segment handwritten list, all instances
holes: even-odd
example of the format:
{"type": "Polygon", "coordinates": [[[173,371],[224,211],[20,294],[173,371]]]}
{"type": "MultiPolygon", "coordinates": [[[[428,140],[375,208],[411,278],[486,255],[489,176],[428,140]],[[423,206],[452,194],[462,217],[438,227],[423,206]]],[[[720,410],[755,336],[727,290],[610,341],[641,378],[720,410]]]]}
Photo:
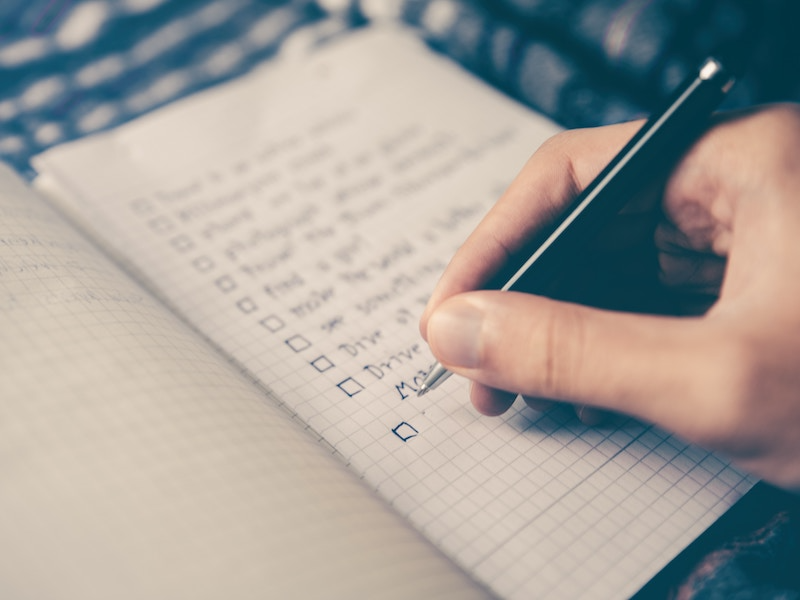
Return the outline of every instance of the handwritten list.
{"type": "MultiPolygon", "coordinates": [[[[487,157],[504,155],[503,149],[514,145],[528,149],[530,142],[501,120],[478,133],[462,133],[437,119],[415,118],[390,126],[375,126],[382,118],[366,109],[337,111],[335,105],[306,125],[244,153],[231,150],[183,178],[173,177],[129,199],[127,223],[139,228],[148,246],[159,248],[159,262],[170,260],[192,288],[187,296],[204,298],[192,320],[204,331],[212,312],[222,309],[228,328],[231,320],[259,332],[284,364],[291,382],[279,395],[296,393],[299,378],[325,392],[315,400],[314,414],[300,414],[309,419],[335,405],[339,411],[358,413],[364,402],[385,405],[385,432],[396,440],[407,442],[421,434],[412,417],[389,416],[402,402],[414,397],[433,359],[414,331],[427,296],[455,248],[453,241],[463,239],[512,177],[517,164],[495,165],[482,185],[463,191],[465,200],[455,205],[435,201],[436,194],[451,193],[446,184],[476,168],[486,169],[487,157]]],[[[260,369],[247,356],[225,348],[256,374],[260,369]]],[[[170,299],[189,315],[182,292],[170,299]]],[[[556,130],[547,124],[537,139],[556,130]]],[[[148,250],[136,247],[134,257],[148,250]]]]}
{"type": "Polygon", "coordinates": [[[336,44],[307,60],[274,65],[243,80],[166,109],[129,126],[38,158],[43,186],[60,194],[64,205],[170,305],[246,373],[278,399],[431,542],[504,597],[578,597],[588,589],[596,596],[629,596],[751,485],[724,461],[645,424],[623,419],[613,429],[589,430],[564,409],[542,414],[519,408],[498,419],[481,418],[468,407],[465,384],[454,377],[423,399],[415,394],[433,359],[416,329],[420,313],[447,260],[537,146],[558,128],[472,79],[407,36],[395,32],[369,31],[336,44]]]}

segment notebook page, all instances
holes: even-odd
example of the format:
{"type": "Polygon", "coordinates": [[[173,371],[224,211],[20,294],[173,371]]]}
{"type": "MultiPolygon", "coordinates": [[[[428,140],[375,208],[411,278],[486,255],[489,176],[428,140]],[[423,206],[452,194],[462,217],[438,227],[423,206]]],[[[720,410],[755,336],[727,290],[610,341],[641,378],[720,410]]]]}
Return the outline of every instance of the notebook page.
{"type": "Polygon", "coordinates": [[[296,424],[191,331],[118,270],[72,230],[4,166],[0,172],[0,456],[3,490],[0,496],[0,595],[5,598],[118,599],[137,598],[332,598],[483,597],[487,595],[394,514],[296,424]]]}
{"type": "Polygon", "coordinates": [[[456,377],[422,399],[414,395],[432,359],[417,332],[417,322],[427,297],[450,256],[538,144],[558,130],[553,124],[507,100],[400,32],[374,30],[351,35],[308,59],[272,64],[244,79],[172,106],[111,133],[51,151],[36,160],[42,186],[63,197],[63,203],[176,308],[311,427],[374,489],[448,555],[505,598],[629,597],[741,495],[752,483],[717,457],[631,420],[611,429],[590,430],[564,412],[542,415],[520,409],[496,420],[477,416],[467,404],[465,384],[456,377]]]}

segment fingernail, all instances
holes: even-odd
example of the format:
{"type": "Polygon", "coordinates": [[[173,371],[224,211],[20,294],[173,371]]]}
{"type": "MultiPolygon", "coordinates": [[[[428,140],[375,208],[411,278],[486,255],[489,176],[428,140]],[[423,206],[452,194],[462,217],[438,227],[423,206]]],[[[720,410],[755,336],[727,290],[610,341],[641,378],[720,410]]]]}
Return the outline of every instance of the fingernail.
{"type": "Polygon", "coordinates": [[[483,319],[483,311],[470,302],[462,299],[453,299],[443,304],[432,314],[428,323],[428,340],[434,352],[442,363],[452,366],[471,368],[478,366],[480,335],[483,319]]]}

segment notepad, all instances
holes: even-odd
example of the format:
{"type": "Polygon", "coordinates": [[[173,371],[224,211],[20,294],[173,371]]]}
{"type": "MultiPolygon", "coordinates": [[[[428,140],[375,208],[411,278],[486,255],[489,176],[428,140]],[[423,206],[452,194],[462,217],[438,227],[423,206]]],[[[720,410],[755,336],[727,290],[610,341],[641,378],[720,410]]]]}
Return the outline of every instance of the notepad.
{"type": "MultiPolygon", "coordinates": [[[[20,349],[10,356],[21,372],[7,391],[34,389],[47,400],[34,417],[15,404],[15,419],[53,436],[63,418],[81,427],[68,472],[78,476],[75,490],[48,471],[44,481],[66,494],[87,491],[85,507],[53,507],[37,488],[50,527],[67,520],[65,541],[79,536],[71,513],[84,510],[94,549],[64,564],[75,568],[107,546],[119,553],[105,561],[136,581],[124,567],[128,553],[182,595],[194,576],[257,595],[269,587],[261,570],[271,563],[282,592],[304,583],[298,573],[318,565],[317,545],[335,563],[320,576],[320,597],[421,594],[425,597],[495,595],[505,598],[619,598],[631,595],[740,497],[754,483],[721,458],[635,420],[620,420],[613,428],[589,429],[564,409],[541,414],[519,406],[501,418],[480,417],[468,405],[465,382],[455,378],[422,399],[415,394],[433,359],[417,331],[418,318],[449,257],[539,144],[559,130],[554,124],[489,88],[403,31],[373,27],[344,37],[301,59],[276,60],[239,80],[197,95],[106,133],[53,149],[35,159],[36,188],[83,232],[49,248],[62,266],[35,268],[13,285],[24,291],[34,280],[41,292],[6,292],[4,319],[19,329],[20,349]],[[76,403],[66,416],[45,407],[89,376],[103,394],[76,403]],[[102,538],[107,521],[125,543],[102,538]],[[43,369],[39,351],[65,368],[43,369]],[[277,522],[280,544],[262,543],[277,522]],[[161,546],[175,572],[160,567],[161,546]],[[133,493],[115,511],[115,497],[133,493]]],[[[0,528],[21,538],[36,524],[0,528]]],[[[32,215],[31,227],[48,226],[55,218],[32,215]]],[[[19,473],[20,481],[34,489],[34,477],[19,473]]],[[[45,452],[29,443],[35,462],[45,452]]]]}

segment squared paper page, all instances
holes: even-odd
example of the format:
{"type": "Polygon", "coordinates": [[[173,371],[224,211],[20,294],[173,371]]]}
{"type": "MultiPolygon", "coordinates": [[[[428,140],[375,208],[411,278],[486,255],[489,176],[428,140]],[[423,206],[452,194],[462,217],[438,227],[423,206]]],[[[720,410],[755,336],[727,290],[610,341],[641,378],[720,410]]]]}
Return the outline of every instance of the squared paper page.
{"type": "Polygon", "coordinates": [[[179,312],[276,395],[394,507],[448,555],[500,595],[510,598],[628,597],[739,498],[753,483],[715,456],[632,420],[612,429],[590,430],[563,411],[543,415],[518,409],[499,419],[479,418],[467,405],[465,384],[454,377],[434,393],[418,399],[414,393],[433,360],[418,335],[417,322],[431,289],[450,256],[538,145],[558,130],[553,124],[492,91],[406,34],[378,29],[354,34],[306,59],[272,64],[244,79],[167,108],[113,132],[51,151],[35,160],[42,187],[55,195],[179,312]]]}
{"type": "Polygon", "coordinates": [[[0,457],[3,491],[0,495],[0,595],[4,598],[112,599],[327,598],[485,598],[487,594],[399,518],[282,411],[191,330],[122,273],[35,195],[8,168],[0,166],[0,457]]]}

